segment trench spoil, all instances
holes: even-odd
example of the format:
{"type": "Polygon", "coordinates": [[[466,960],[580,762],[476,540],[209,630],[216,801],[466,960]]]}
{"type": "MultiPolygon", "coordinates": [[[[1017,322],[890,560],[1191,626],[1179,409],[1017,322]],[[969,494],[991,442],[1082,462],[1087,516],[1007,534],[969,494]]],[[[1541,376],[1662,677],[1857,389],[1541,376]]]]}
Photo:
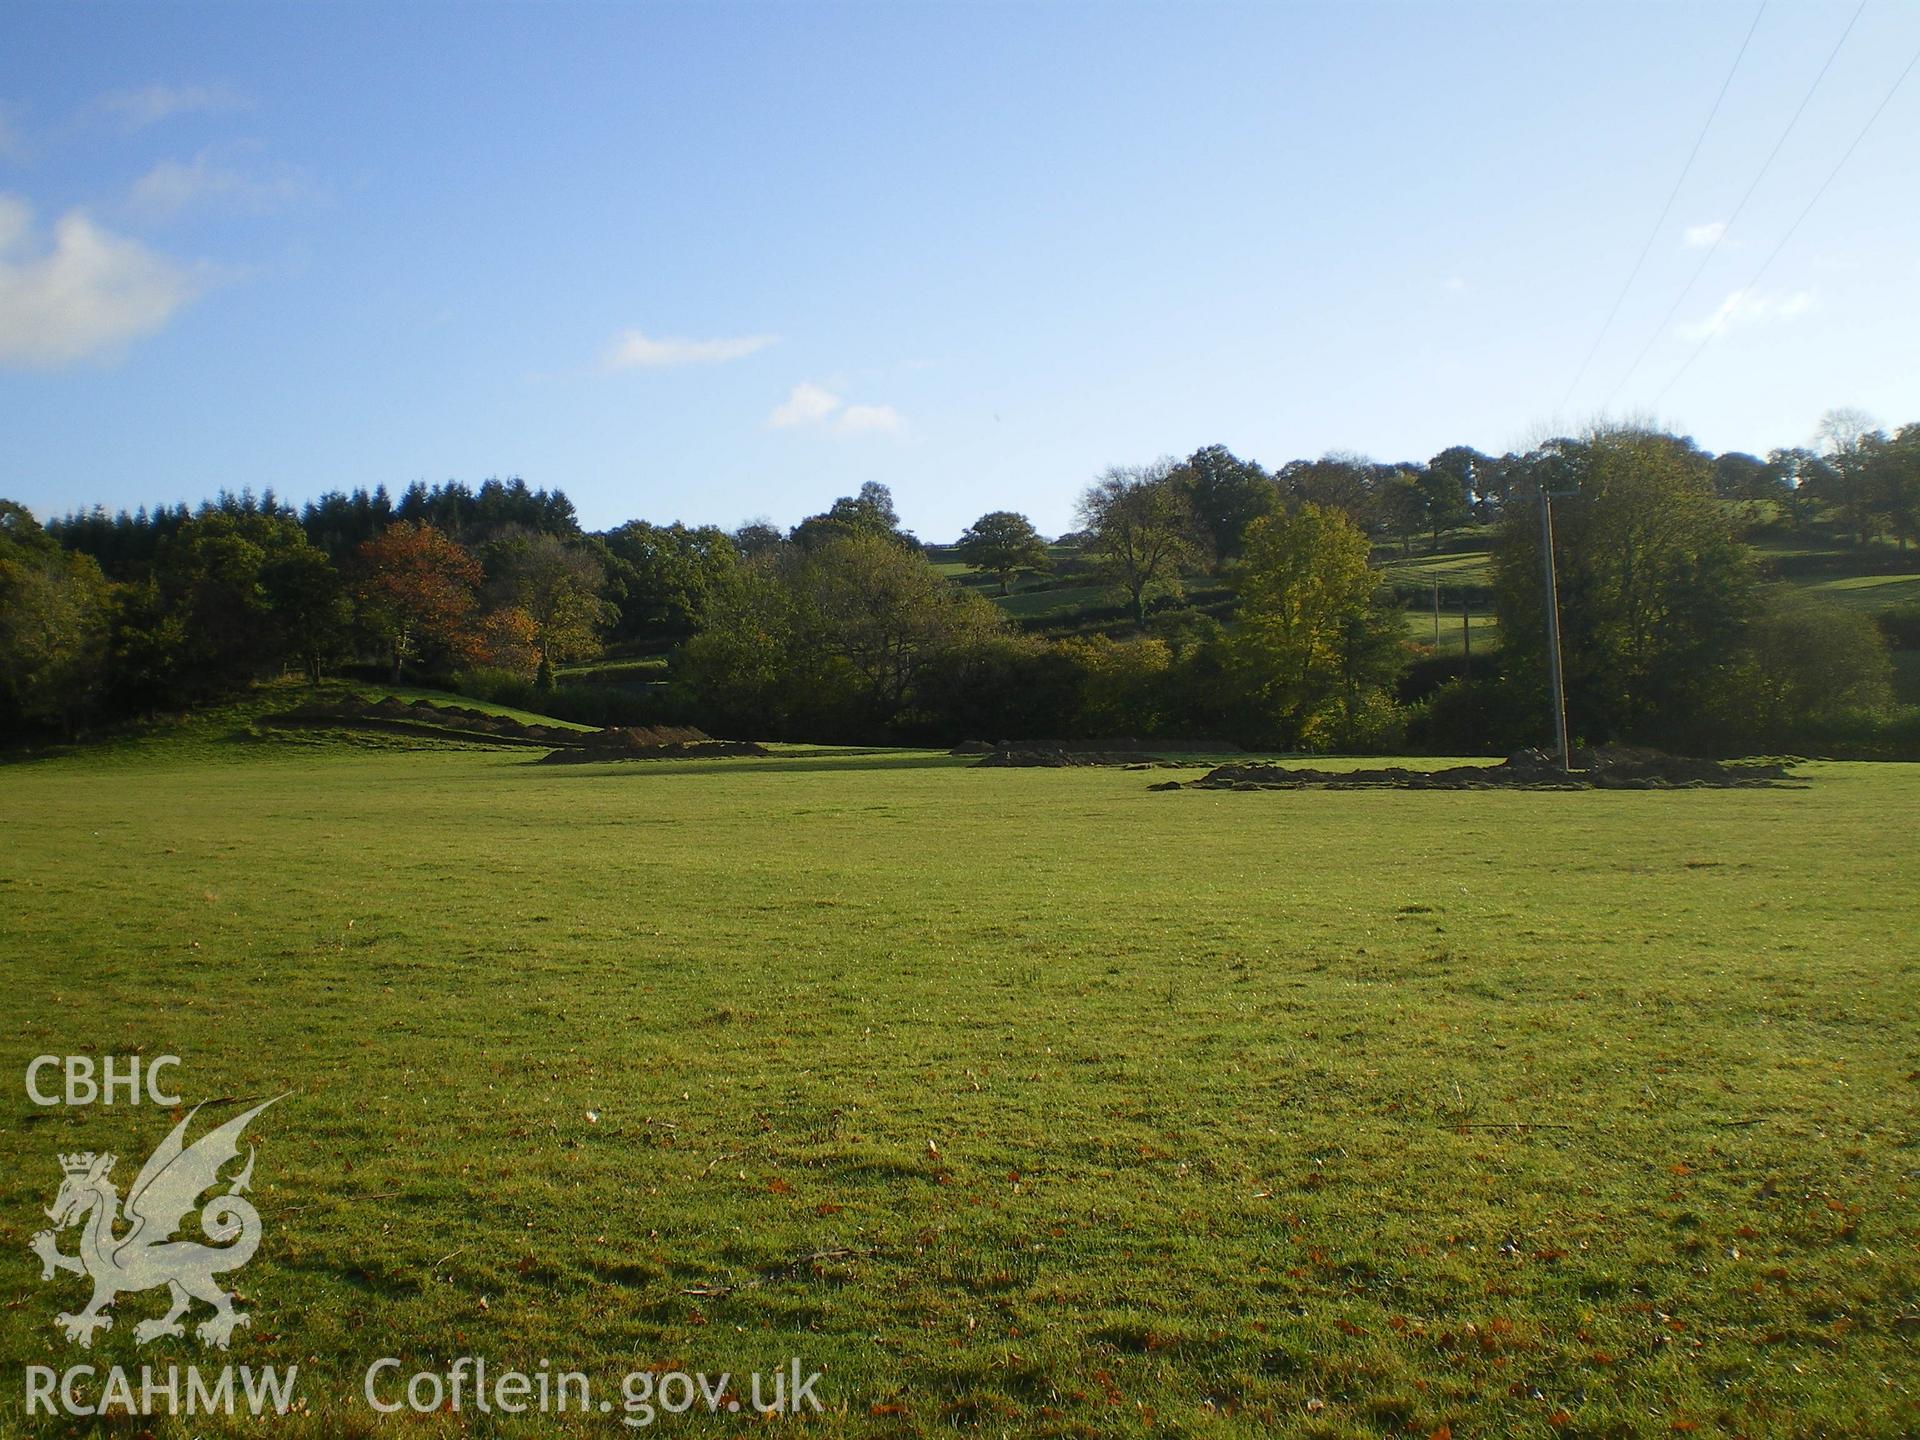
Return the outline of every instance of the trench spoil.
{"type": "Polygon", "coordinates": [[[608,727],[598,730],[579,730],[556,725],[526,722],[464,706],[435,704],[424,700],[408,702],[389,696],[376,701],[354,700],[306,706],[260,717],[259,725],[280,729],[345,730],[501,747],[548,750],[538,763],[591,763],[612,760],[766,755],[766,749],[752,742],[716,740],[697,728],[684,726],[608,727]]]}
{"type": "Polygon", "coordinates": [[[1156,790],[1185,789],[1229,790],[1370,789],[1439,790],[1609,790],[1779,788],[1796,779],[1787,763],[1772,760],[1720,761],[1673,755],[1624,745],[1572,751],[1570,770],[1561,771],[1553,754],[1540,750],[1519,751],[1498,764],[1457,766],[1430,772],[1398,767],[1345,771],[1333,771],[1264,762],[1224,765],[1191,782],[1170,781],[1151,787],[1156,790]]]}

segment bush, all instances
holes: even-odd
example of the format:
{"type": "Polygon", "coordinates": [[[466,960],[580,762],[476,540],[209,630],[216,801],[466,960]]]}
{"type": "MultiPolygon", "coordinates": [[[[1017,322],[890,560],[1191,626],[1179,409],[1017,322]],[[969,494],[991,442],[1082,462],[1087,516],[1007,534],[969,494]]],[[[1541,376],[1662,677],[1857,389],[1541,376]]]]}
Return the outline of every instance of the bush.
{"type": "Polygon", "coordinates": [[[1786,737],[1822,732],[1831,725],[1849,734],[1867,717],[1884,712],[1891,703],[1891,668],[1884,637],[1864,615],[1815,600],[1789,588],[1771,593],[1746,630],[1744,663],[1736,669],[1731,712],[1713,727],[1716,734],[1766,745],[1779,743],[1786,737]]]}
{"type": "Polygon", "coordinates": [[[1878,613],[1874,618],[1874,622],[1884,637],[1889,648],[1900,651],[1920,650],[1920,603],[1910,603],[1878,613]]]}

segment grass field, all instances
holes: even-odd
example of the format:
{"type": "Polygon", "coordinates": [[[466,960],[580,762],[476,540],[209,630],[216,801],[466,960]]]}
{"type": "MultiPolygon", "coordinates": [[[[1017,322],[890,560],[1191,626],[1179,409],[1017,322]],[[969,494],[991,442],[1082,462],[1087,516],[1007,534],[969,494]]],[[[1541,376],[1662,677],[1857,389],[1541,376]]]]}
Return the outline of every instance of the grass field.
{"type": "Polygon", "coordinates": [[[1920,573],[1849,576],[1833,579],[1813,578],[1803,585],[1808,591],[1831,603],[1871,613],[1902,605],[1920,603],[1920,573]]]}
{"type": "MultiPolygon", "coordinates": [[[[129,1177],[172,1121],[152,1108],[35,1109],[17,1079],[37,1053],[177,1053],[186,1100],[295,1092],[255,1123],[264,1247],[237,1280],[253,1319],[229,1358],[298,1367],[307,1413],[270,1427],[288,1435],[623,1434],[617,1418],[374,1417],[358,1396],[370,1359],[584,1369],[612,1393],[626,1370],[824,1368],[817,1433],[1435,1435],[1910,1435],[1920,1429],[1919,989],[1911,950],[1920,916],[1920,766],[1809,765],[1799,790],[1663,793],[1149,793],[1151,775],[1115,770],[981,770],[926,752],[793,752],[770,760],[538,767],[518,753],[236,745],[211,726],[190,741],[9,766],[0,928],[12,1114],[0,1168],[0,1349],[17,1363],[73,1364],[52,1317],[85,1299],[75,1276],[42,1287],[27,1245],[60,1179],[54,1151],[115,1149],[129,1177]]],[[[187,1362],[186,1341],[134,1347],[131,1325],[161,1305],[130,1294],[90,1362],[187,1362]]],[[[0,1433],[31,1431],[13,1387],[0,1393],[0,1433]]],[[[661,1428],[733,1434],[745,1421],[663,1417],[661,1428]]],[[[179,1420],[155,1435],[229,1433],[179,1420]]]]}
{"type": "Polygon", "coordinates": [[[1384,578],[1392,582],[1462,586],[1489,586],[1492,582],[1491,552],[1485,549],[1436,554],[1417,553],[1404,555],[1383,547],[1377,555],[1377,565],[1384,578]]]}
{"type": "MultiPolygon", "coordinates": [[[[1403,612],[1407,640],[1432,647],[1437,654],[1460,654],[1465,648],[1459,610],[1441,610],[1439,636],[1436,643],[1434,620],[1431,610],[1415,608],[1403,612]]],[[[1489,655],[1500,643],[1500,634],[1496,618],[1491,612],[1477,612],[1470,615],[1469,620],[1473,650],[1476,655],[1489,655]]]]}

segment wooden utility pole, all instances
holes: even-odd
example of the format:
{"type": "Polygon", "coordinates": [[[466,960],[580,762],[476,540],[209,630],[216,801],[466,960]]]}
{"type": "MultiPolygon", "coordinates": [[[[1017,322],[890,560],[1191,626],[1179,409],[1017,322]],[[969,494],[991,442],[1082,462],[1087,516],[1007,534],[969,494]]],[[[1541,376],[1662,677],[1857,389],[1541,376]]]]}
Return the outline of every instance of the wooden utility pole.
{"type": "Polygon", "coordinates": [[[1472,753],[1475,734],[1474,716],[1475,700],[1472,685],[1472,668],[1470,614],[1470,603],[1467,594],[1463,591],[1461,602],[1461,611],[1463,654],[1463,688],[1466,705],[1468,749],[1472,753]]]}
{"type": "Polygon", "coordinates": [[[1571,768],[1564,686],[1551,509],[1553,495],[1567,495],[1575,492],[1550,492],[1542,486],[1538,491],[1540,531],[1545,592],[1545,617],[1550,676],[1551,701],[1558,764],[1563,773],[1571,768]]]}

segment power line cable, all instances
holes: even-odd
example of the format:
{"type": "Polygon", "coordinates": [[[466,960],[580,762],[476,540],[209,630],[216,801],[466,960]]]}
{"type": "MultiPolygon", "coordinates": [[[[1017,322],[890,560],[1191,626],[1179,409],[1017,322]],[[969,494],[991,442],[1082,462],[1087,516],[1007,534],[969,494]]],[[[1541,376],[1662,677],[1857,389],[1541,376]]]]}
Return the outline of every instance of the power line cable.
{"type": "Polygon", "coordinates": [[[1609,393],[1601,408],[1604,413],[1631,379],[1699,281],[1792,133],[1864,11],[1869,0],[1862,0],[1781,134],[1728,219],[1724,222],[1698,266],[1624,374],[1609,393]]]}
{"type": "Polygon", "coordinates": [[[1718,113],[1767,7],[1767,0],[1762,1],[1681,170],[1628,275],[1592,344],[1560,404],[1560,410],[1564,411],[1589,369],[1639,274],[1676,201],[1718,113]]]}
{"type": "MultiPolygon", "coordinates": [[[[1746,286],[1735,294],[1742,297],[1751,295],[1767,271],[1824,195],[1913,71],[1920,66],[1920,51],[1916,51],[1838,161],[1746,286]]],[[[1685,361],[1654,397],[1655,406],[1687,372],[1707,346],[1724,327],[1732,312],[1727,310],[1717,317],[1685,361]]]]}

